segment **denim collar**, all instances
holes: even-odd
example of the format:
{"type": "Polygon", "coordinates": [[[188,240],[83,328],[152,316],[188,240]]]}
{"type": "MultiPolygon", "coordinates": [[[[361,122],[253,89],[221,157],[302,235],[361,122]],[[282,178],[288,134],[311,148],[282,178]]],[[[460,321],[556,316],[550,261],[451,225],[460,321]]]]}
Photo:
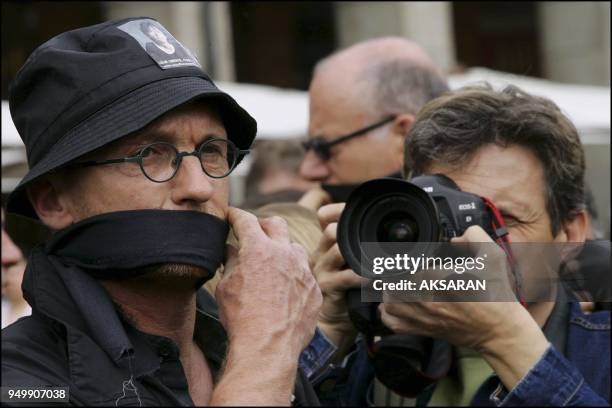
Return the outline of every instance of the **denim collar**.
{"type": "Polygon", "coordinates": [[[548,341],[552,343],[555,348],[565,354],[567,340],[568,326],[570,318],[570,302],[572,301],[572,297],[562,285],[558,285],[557,295],[553,309],[548,319],[542,328],[544,334],[548,341]]]}

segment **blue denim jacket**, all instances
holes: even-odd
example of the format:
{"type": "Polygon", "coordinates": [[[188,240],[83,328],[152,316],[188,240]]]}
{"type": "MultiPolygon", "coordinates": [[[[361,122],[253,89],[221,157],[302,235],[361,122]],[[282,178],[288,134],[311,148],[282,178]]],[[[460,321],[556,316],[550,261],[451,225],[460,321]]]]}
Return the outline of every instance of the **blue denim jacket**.
{"type": "Polygon", "coordinates": [[[572,302],[565,353],[560,352],[551,344],[538,362],[509,393],[496,375],[491,376],[480,388],[472,401],[471,405],[484,406],[610,406],[610,311],[602,311],[586,315],[582,313],[578,303],[572,302]]]}
{"type": "MultiPolygon", "coordinates": [[[[571,302],[564,349],[561,353],[551,344],[540,360],[521,380],[516,387],[509,392],[505,389],[496,375],[492,375],[479,389],[473,399],[471,405],[476,406],[537,406],[542,405],[563,406],[567,405],[610,406],[610,311],[600,311],[586,315],[581,312],[578,302],[571,302]]],[[[355,405],[368,405],[367,392],[374,375],[372,365],[368,358],[363,339],[359,340],[354,351],[346,358],[340,367],[331,367],[313,383],[322,405],[350,406],[355,405]]],[[[427,403],[424,399],[418,397],[418,404],[427,403]]]]}
{"type": "Polygon", "coordinates": [[[320,372],[337,349],[337,348],[324,334],[317,326],[314,336],[306,348],[301,352],[299,359],[299,366],[303,371],[307,378],[312,381],[316,374],[320,372]]]}

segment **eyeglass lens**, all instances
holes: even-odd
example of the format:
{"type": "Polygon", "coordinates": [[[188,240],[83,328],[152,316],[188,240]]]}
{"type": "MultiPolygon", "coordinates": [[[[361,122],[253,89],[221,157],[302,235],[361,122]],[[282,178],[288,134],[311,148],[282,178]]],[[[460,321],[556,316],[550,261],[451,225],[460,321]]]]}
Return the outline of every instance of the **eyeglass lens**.
{"type": "Polygon", "coordinates": [[[215,139],[205,142],[197,151],[190,153],[179,153],[177,149],[172,145],[164,142],[154,143],[142,150],[140,164],[143,172],[147,178],[157,182],[162,182],[167,181],[173,177],[177,171],[178,167],[185,156],[193,155],[199,157],[203,171],[212,178],[220,178],[226,176],[232,170],[235,165],[237,157],[237,149],[230,141],[223,139],[215,139]]]}

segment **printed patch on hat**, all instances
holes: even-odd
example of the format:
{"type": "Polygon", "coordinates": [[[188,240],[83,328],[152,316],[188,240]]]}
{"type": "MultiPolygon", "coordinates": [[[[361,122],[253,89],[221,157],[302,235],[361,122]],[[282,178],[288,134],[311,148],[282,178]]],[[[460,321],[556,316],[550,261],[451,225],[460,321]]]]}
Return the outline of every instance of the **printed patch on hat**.
{"type": "Polygon", "coordinates": [[[177,40],[157,21],[150,19],[140,19],[127,22],[117,28],[125,32],[135,39],[155,62],[157,63],[160,68],[166,69],[189,66],[194,66],[202,68],[194,54],[177,40]]]}

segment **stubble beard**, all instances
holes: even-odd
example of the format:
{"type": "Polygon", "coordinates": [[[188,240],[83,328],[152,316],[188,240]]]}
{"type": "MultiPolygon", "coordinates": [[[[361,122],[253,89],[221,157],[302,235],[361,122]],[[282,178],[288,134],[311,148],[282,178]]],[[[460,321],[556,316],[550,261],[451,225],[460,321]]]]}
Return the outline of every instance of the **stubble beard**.
{"type": "Polygon", "coordinates": [[[161,286],[169,290],[191,289],[196,290],[202,286],[212,275],[205,269],[194,265],[170,263],[171,264],[154,265],[140,269],[144,273],[139,277],[152,284],[161,286]]]}

